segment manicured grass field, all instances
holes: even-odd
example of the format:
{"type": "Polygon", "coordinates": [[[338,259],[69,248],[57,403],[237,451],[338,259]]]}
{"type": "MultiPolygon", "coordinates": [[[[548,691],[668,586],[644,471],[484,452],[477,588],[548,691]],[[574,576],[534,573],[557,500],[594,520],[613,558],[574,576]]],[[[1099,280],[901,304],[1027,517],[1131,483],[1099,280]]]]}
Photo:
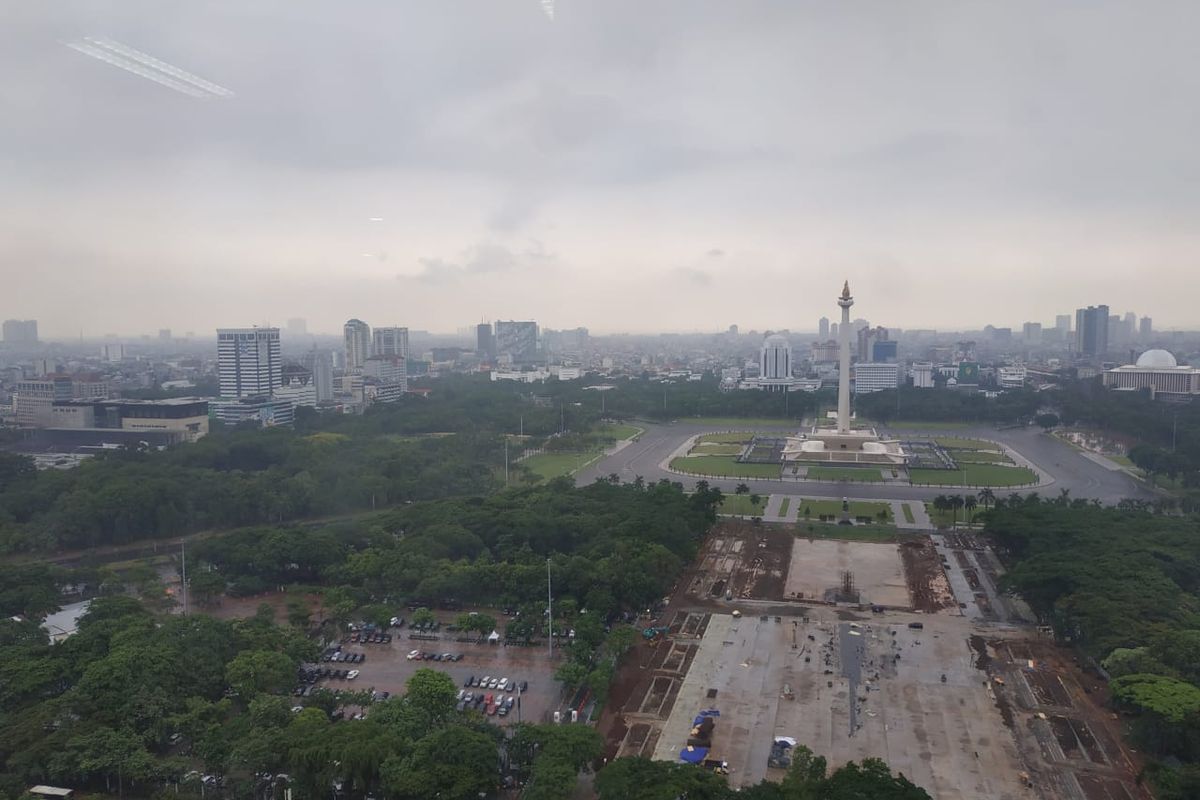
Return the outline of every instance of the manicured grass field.
{"type": "MultiPolygon", "coordinates": [[[[953,519],[953,512],[949,510],[943,512],[935,509],[932,503],[925,503],[926,510],[931,520],[935,527],[950,527],[953,519]]],[[[958,520],[963,521],[965,509],[959,511],[957,516],[958,520]]]]}
{"type": "Polygon", "coordinates": [[[605,424],[600,427],[600,432],[614,437],[618,441],[630,439],[642,432],[645,430],[637,426],[619,423],[613,424],[605,424]]]}
{"type": "Polygon", "coordinates": [[[1033,483],[1038,479],[1033,471],[1024,467],[1014,467],[990,464],[965,463],[962,470],[950,470],[914,469],[909,471],[910,481],[913,485],[976,486],[1007,487],[1033,483]]]}
{"type": "Polygon", "coordinates": [[[758,504],[751,503],[751,495],[743,495],[725,494],[722,499],[722,503],[719,513],[726,514],[748,516],[762,516],[768,499],[764,496],[760,496],[758,504]]]}
{"type": "Polygon", "coordinates": [[[736,477],[778,479],[781,475],[781,467],[777,464],[738,463],[730,456],[709,456],[682,457],[673,459],[671,463],[672,469],[695,474],[718,477],[736,477]]]}
{"type": "Polygon", "coordinates": [[[677,421],[692,424],[713,426],[715,428],[723,428],[734,429],[743,427],[758,428],[776,428],[795,429],[800,425],[799,420],[791,418],[749,418],[727,417],[692,417],[690,418],[681,418],[677,421]]]}
{"type": "Polygon", "coordinates": [[[781,502],[780,507],[778,514],[781,517],[786,517],[788,511],[790,506],[791,498],[786,496],[781,502]]]}
{"type": "Polygon", "coordinates": [[[751,432],[727,432],[723,433],[712,433],[700,435],[697,439],[697,443],[732,444],[745,444],[751,441],[755,435],[751,432]]]}
{"type": "MultiPolygon", "coordinates": [[[[804,511],[810,511],[810,520],[818,520],[821,515],[832,515],[840,518],[843,503],[839,500],[802,499],[797,501],[797,507],[799,511],[799,520],[804,523],[804,511]]],[[[890,504],[886,503],[851,501],[849,505],[849,514],[852,519],[859,516],[868,516],[876,520],[880,510],[888,510],[890,515],[890,504]]]]}
{"type": "Polygon", "coordinates": [[[907,524],[915,524],[915,516],[909,504],[905,503],[901,505],[901,508],[907,524]]]}
{"type": "Polygon", "coordinates": [[[808,468],[807,477],[814,480],[840,480],[860,482],[878,482],[882,480],[881,471],[877,468],[859,468],[815,466],[808,468]]]}
{"type": "Polygon", "coordinates": [[[981,440],[957,437],[935,437],[934,441],[943,447],[949,449],[974,450],[988,450],[999,451],[999,447],[993,443],[981,440]]]}
{"type": "Polygon", "coordinates": [[[562,453],[533,455],[521,462],[543,480],[571,474],[589,462],[599,457],[599,452],[593,451],[582,453],[562,453]]]}
{"type": "Polygon", "coordinates": [[[718,455],[735,456],[739,455],[745,446],[737,444],[701,443],[694,446],[690,452],[696,455],[718,455]]]}
{"type": "Polygon", "coordinates": [[[947,451],[958,463],[985,463],[1008,464],[1014,463],[1009,457],[1003,453],[977,450],[953,449],[947,451]]]}
{"type": "Polygon", "coordinates": [[[1132,461],[1128,456],[1118,455],[1107,455],[1106,458],[1126,468],[1137,469],[1136,465],[1132,461]]]}
{"type": "Polygon", "coordinates": [[[968,423],[958,422],[937,422],[915,421],[893,421],[886,424],[889,429],[910,430],[916,431],[927,430],[933,431],[944,430],[959,430],[969,427],[968,423]]]}
{"type": "Polygon", "coordinates": [[[845,526],[833,524],[824,524],[817,522],[806,524],[801,520],[801,526],[796,535],[800,538],[823,539],[883,543],[889,543],[897,540],[897,531],[893,526],[882,524],[845,526]]]}

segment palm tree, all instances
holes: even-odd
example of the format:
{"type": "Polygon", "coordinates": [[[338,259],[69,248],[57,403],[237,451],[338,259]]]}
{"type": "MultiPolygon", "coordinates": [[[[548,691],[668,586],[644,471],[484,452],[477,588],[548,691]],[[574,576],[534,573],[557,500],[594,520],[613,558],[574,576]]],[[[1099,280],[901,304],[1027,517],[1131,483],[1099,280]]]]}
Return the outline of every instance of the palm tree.
{"type": "Polygon", "coordinates": [[[950,509],[950,499],[945,495],[938,495],[932,502],[934,508],[938,511],[944,513],[945,511],[950,509]]]}
{"type": "Polygon", "coordinates": [[[750,494],[750,489],[746,483],[743,482],[738,484],[735,488],[735,494],[739,495],[750,494]]]}
{"type": "Polygon", "coordinates": [[[965,506],[965,501],[962,495],[953,495],[949,500],[953,514],[953,527],[956,527],[957,521],[957,511],[965,506]]]}
{"type": "Polygon", "coordinates": [[[991,503],[995,502],[996,498],[994,492],[989,488],[984,488],[979,492],[978,497],[979,501],[982,502],[986,510],[988,509],[991,503]]]}
{"type": "Polygon", "coordinates": [[[964,498],[964,503],[966,511],[968,515],[968,521],[969,523],[973,522],[974,513],[977,506],[977,498],[972,494],[967,494],[964,498]]]}
{"type": "Polygon", "coordinates": [[[1070,488],[1062,488],[1056,502],[1057,505],[1061,506],[1065,506],[1069,504],[1070,488]]]}

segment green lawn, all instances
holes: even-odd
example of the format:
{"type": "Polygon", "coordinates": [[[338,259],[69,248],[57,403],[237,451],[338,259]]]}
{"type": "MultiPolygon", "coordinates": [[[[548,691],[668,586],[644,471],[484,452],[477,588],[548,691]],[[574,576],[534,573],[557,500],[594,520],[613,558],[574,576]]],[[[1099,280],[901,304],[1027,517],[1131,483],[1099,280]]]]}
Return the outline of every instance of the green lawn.
{"type": "MultiPolygon", "coordinates": [[[[799,520],[804,523],[804,512],[808,510],[811,520],[818,520],[820,515],[833,515],[840,518],[842,507],[842,501],[836,500],[799,499],[796,504],[799,511],[799,520]]],[[[873,502],[851,501],[849,505],[849,512],[852,519],[859,516],[869,516],[876,520],[880,510],[888,510],[890,515],[890,504],[873,502]]]]}
{"type": "Polygon", "coordinates": [[[1014,467],[990,464],[967,463],[959,470],[910,469],[910,481],[913,485],[976,486],[1006,487],[1034,483],[1037,479],[1033,471],[1024,467],[1014,467]]]}
{"type": "Polygon", "coordinates": [[[719,514],[724,514],[748,516],[762,516],[768,499],[764,496],[760,496],[757,504],[751,503],[751,495],[744,495],[724,494],[719,514]]]}
{"type": "Polygon", "coordinates": [[[916,431],[925,430],[937,431],[938,430],[957,430],[969,427],[969,423],[959,422],[937,422],[915,421],[893,421],[885,424],[890,429],[912,430],[916,431]]]}
{"type": "Polygon", "coordinates": [[[671,463],[672,469],[695,474],[718,477],[736,477],[778,479],[781,477],[781,467],[777,464],[738,463],[730,456],[705,456],[682,457],[673,459],[671,463]]]}
{"type": "Polygon", "coordinates": [[[880,469],[876,468],[872,469],[866,468],[840,467],[813,466],[807,469],[807,478],[817,480],[841,480],[861,482],[878,482],[882,480],[880,469]]]}
{"type": "Polygon", "coordinates": [[[788,511],[790,506],[791,498],[789,497],[784,497],[780,505],[780,509],[778,513],[779,517],[786,517],[788,511]]]}
{"type": "Polygon", "coordinates": [[[742,427],[761,428],[797,428],[800,423],[798,419],[788,418],[749,418],[727,417],[687,417],[678,420],[689,424],[706,425],[735,429],[742,427]]]}
{"type": "Polygon", "coordinates": [[[943,447],[949,449],[974,450],[989,450],[998,451],[1000,448],[993,443],[981,440],[957,437],[935,437],[934,441],[943,447]]]}
{"type": "Polygon", "coordinates": [[[897,530],[891,525],[882,524],[845,526],[834,524],[824,524],[817,522],[805,524],[801,519],[801,526],[797,533],[797,538],[803,538],[886,543],[897,541],[897,530]]]}
{"type": "Polygon", "coordinates": [[[909,504],[905,503],[901,505],[901,507],[906,523],[911,524],[915,524],[915,516],[909,504]]]}
{"type": "Polygon", "coordinates": [[[571,474],[589,462],[599,457],[600,453],[596,451],[581,453],[566,453],[540,454],[531,456],[520,463],[526,466],[542,480],[548,480],[552,478],[571,474]]]}
{"type": "MultiPolygon", "coordinates": [[[[950,510],[943,512],[936,510],[931,502],[926,502],[925,507],[929,516],[935,527],[950,527],[955,517],[958,523],[962,524],[968,522],[968,513],[965,508],[957,510],[957,514],[950,510]]],[[[975,510],[975,517],[983,510],[982,505],[975,510]]]]}
{"type": "Polygon", "coordinates": [[[1124,467],[1132,469],[1137,469],[1136,466],[1128,456],[1120,455],[1106,455],[1105,457],[1114,462],[1124,467]]]}
{"type": "Polygon", "coordinates": [[[611,435],[618,441],[630,439],[643,432],[644,429],[636,426],[620,423],[614,424],[607,424],[600,426],[599,432],[603,434],[611,435]]]}
{"type": "Polygon", "coordinates": [[[700,435],[697,439],[697,444],[707,443],[720,444],[745,444],[750,442],[754,438],[754,433],[750,432],[729,432],[725,433],[712,433],[700,435]]]}
{"type": "Polygon", "coordinates": [[[745,446],[737,444],[701,443],[694,446],[690,452],[696,455],[717,455],[736,456],[740,454],[745,446]]]}
{"type": "Polygon", "coordinates": [[[977,450],[953,449],[947,451],[958,463],[985,463],[1008,464],[1014,463],[1009,457],[1003,453],[977,450]]]}

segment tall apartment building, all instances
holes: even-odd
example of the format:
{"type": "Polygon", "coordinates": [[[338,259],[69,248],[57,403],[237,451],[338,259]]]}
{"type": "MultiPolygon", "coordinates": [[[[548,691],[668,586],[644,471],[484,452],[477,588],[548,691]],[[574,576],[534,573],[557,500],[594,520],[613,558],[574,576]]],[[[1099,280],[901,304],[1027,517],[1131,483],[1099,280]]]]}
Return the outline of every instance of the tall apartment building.
{"type": "Polygon", "coordinates": [[[38,340],[37,320],[5,320],[2,325],[3,341],[7,344],[16,344],[21,345],[36,344],[38,340]]]}
{"type": "Polygon", "coordinates": [[[1139,334],[1142,339],[1150,339],[1153,335],[1153,329],[1152,318],[1148,316],[1145,316],[1140,319],[1139,328],[1139,334]]]}
{"type": "Polygon", "coordinates": [[[360,370],[366,360],[371,354],[371,330],[368,324],[358,319],[349,319],[344,326],[344,338],[346,359],[345,370],[360,370]]]}
{"type": "Polygon", "coordinates": [[[1066,341],[1067,337],[1071,331],[1071,318],[1069,314],[1063,314],[1061,315],[1056,315],[1055,322],[1055,328],[1060,331],[1064,341],[1066,341]]]}
{"type": "Polygon", "coordinates": [[[372,333],[372,356],[398,356],[402,358],[409,358],[409,332],[407,327],[376,327],[372,333]]]}
{"type": "Polygon", "coordinates": [[[1026,344],[1040,344],[1042,340],[1042,324],[1035,322],[1025,322],[1023,325],[1023,339],[1026,344]]]}
{"type": "Polygon", "coordinates": [[[828,317],[821,317],[818,324],[818,340],[823,342],[829,339],[830,335],[830,321],[828,317]]]}
{"type": "Polygon", "coordinates": [[[1075,329],[1075,352],[1081,356],[1090,357],[1101,357],[1108,352],[1109,307],[1105,304],[1078,309],[1076,313],[1075,329]]]}
{"type": "Polygon", "coordinates": [[[239,398],[269,395],[282,384],[282,361],[280,347],[280,333],[278,328],[238,328],[234,329],[218,329],[218,373],[221,398],[239,398]]]}

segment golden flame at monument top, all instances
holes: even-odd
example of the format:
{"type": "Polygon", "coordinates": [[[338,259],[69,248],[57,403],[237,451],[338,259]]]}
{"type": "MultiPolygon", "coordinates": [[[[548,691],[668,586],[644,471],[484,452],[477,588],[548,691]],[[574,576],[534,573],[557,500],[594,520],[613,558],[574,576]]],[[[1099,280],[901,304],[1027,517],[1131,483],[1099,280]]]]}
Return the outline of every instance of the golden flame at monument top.
{"type": "Polygon", "coordinates": [[[847,279],[847,281],[845,281],[843,291],[841,295],[841,299],[850,299],[851,297],[847,279]]]}

